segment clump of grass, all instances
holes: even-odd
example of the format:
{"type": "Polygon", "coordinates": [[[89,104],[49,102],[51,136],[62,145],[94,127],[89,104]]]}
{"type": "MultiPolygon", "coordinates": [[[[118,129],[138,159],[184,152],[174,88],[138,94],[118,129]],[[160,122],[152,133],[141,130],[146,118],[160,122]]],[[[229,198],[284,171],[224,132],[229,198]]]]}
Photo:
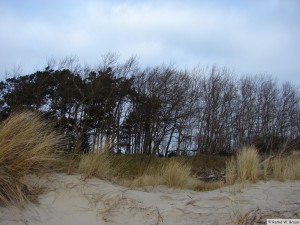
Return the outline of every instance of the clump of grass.
{"type": "Polygon", "coordinates": [[[138,187],[155,186],[164,184],[164,181],[162,177],[158,175],[147,175],[147,174],[139,177],[130,182],[127,181],[127,184],[132,187],[138,187]]]}
{"type": "MultiPolygon", "coordinates": [[[[139,187],[163,185],[180,188],[188,188],[196,190],[210,190],[219,187],[222,182],[216,183],[206,184],[195,178],[194,174],[198,174],[199,170],[198,166],[203,166],[203,162],[209,160],[204,156],[204,160],[200,157],[176,157],[171,159],[137,154],[133,155],[122,155],[112,154],[112,152],[108,150],[102,150],[101,153],[90,153],[81,157],[78,168],[78,171],[83,174],[83,178],[89,178],[93,176],[110,180],[125,186],[134,187],[139,187]]],[[[219,161],[212,166],[219,168],[221,164],[225,166],[225,162],[224,158],[217,157],[217,161],[219,161]]],[[[213,157],[208,159],[213,162],[213,157]]]]}
{"type": "Polygon", "coordinates": [[[259,163],[259,155],[257,151],[254,147],[245,147],[238,151],[237,156],[226,162],[226,184],[233,184],[236,182],[243,183],[247,180],[254,182],[258,179],[258,175],[259,167],[261,167],[261,175],[263,179],[274,178],[282,181],[287,180],[296,180],[300,179],[300,160],[299,153],[296,151],[290,155],[285,157],[281,156],[273,157],[273,155],[260,164],[259,163]]]}
{"type": "Polygon", "coordinates": [[[139,176],[132,181],[129,186],[133,187],[154,186],[161,185],[165,185],[169,187],[180,188],[188,188],[195,189],[200,182],[193,176],[191,171],[191,167],[186,164],[187,163],[176,161],[175,159],[173,160],[165,161],[165,165],[161,165],[158,167],[154,167],[150,165],[144,172],[141,176],[139,176]]]}
{"type": "Polygon", "coordinates": [[[238,179],[242,182],[246,182],[244,181],[248,180],[252,182],[256,182],[257,178],[257,173],[259,162],[259,155],[257,150],[253,147],[243,147],[237,154],[237,173],[238,179]]]}
{"type": "Polygon", "coordinates": [[[251,181],[252,182],[256,182],[257,178],[257,174],[259,163],[259,155],[257,150],[253,147],[244,147],[239,150],[237,154],[236,159],[232,158],[231,160],[226,163],[226,181],[228,184],[232,184],[235,182],[243,183],[247,180],[251,181]]]}
{"type": "Polygon", "coordinates": [[[285,180],[283,179],[284,177],[284,171],[286,167],[286,164],[281,157],[276,157],[272,162],[272,173],[273,177],[280,180],[285,180]]]}
{"type": "Polygon", "coordinates": [[[209,191],[213,190],[220,189],[221,192],[222,190],[223,185],[224,187],[224,181],[212,181],[210,182],[198,182],[198,183],[194,189],[196,191],[209,191]]]}
{"type": "Polygon", "coordinates": [[[143,155],[115,155],[110,152],[105,150],[98,153],[91,153],[82,156],[78,167],[78,171],[83,174],[84,178],[96,177],[113,181],[122,185],[130,187],[140,187],[164,185],[177,188],[187,188],[197,190],[211,190],[223,186],[223,182],[216,182],[206,183],[199,180],[194,176],[195,172],[192,168],[192,161],[184,157],[179,157],[171,159],[147,156],[143,155]]]}
{"type": "Polygon", "coordinates": [[[24,206],[28,199],[27,197],[32,194],[30,191],[30,186],[22,181],[23,177],[29,174],[35,174],[40,175],[48,172],[59,160],[57,150],[60,149],[62,141],[61,137],[51,128],[49,124],[42,119],[41,115],[28,111],[14,113],[5,120],[0,126],[0,204],[6,205],[12,204],[18,207],[24,206]]]}
{"type": "Polygon", "coordinates": [[[267,180],[270,173],[270,169],[271,163],[270,165],[270,160],[266,161],[266,162],[262,164],[263,170],[263,179],[266,180],[267,180]]]}
{"type": "Polygon", "coordinates": [[[146,173],[146,169],[147,171],[149,167],[160,167],[158,166],[161,162],[157,161],[157,158],[149,156],[141,155],[131,155],[128,154],[124,155],[113,155],[113,157],[111,157],[111,164],[114,165],[112,169],[112,175],[117,179],[132,179],[136,177],[139,177],[146,173]]]}
{"type": "Polygon", "coordinates": [[[212,162],[212,168],[216,168],[225,167],[225,157],[214,156],[208,157],[203,155],[196,157],[181,156],[172,158],[172,159],[140,154],[124,154],[126,155],[113,154],[110,150],[107,158],[102,156],[99,156],[95,153],[91,153],[81,157],[81,164],[79,172],[82,173],[84,178],[88,178],[94,176],[110,180],[125,186],[134,187],[152,186],[161,185],[175,186],[179,188],[191,188],[197,190],[210,190],[219,185],[213,184],[201,185],[203,182],[194,178],[194,174],[196,174],[203,169],[207,169],[210,163],[206,164],[206,162],[212,162]],[[180,187],[181,185],[172,184],[171,181],[180,177],[193,177],[189,182],[184,181],[184,187],[180,187]],[[93,156],[89,156],[89,154],[93,154],[93,156]],[[174,170],[178,168],[178,172],[174,170]],[[97,175],[98,171],[101,175],[97,175]],[[175,166],[171,164],[170,163],[176,164],[175,166]],[[177,178],[172,178],[173,175],[177,178]],[[184,171],[186,173],[181,175],[184,171]]]}
{"type": "Polygon", "coordinates": [[[230,211],[229,216],[230,214],[230,220],[232,225],[245,225],[247,221],[247,214],[243,214],[238,204],[237,204],[232,200],[231,199],[231,204],[230,211]]]}
{"type": "Polygon", "coordinates": [[[236,159],[232,158],[230,160],[226,161],[226,168],[225,172],[226,176],[226,183],[230,185],[235,183],[236,178],[237,174],[236,159]]]}
{"type": "Polygon", "coordinates": [[[300,159],[297,157],[293,157],[295,156],[291,155],[287,157],[281,157],[279,156],[272,160],[270,164],[271,172],[272,170],[272,175],[274,178],[282,181],[287,180],[295,180],[300,179],[300,159]]]}
{"type": "Polygon", "coordinates": [[[166,166],[162,168],[162,176],[166,185],[170,187],[186,188],[190,188],[196,186],[197,182],[196,178],[192,176],[191,171],[191,167],[182,162],[174,161],[176,160],[171,160],[166,166]]]}
{"type": "Polygon", "coordinates": [[[103,152],[91,153],[87,154],[82,156],[82,157],[79,163],[78,170],[79,172],[83,174],[83,176],[86,180],[86,178],[96,177],[104,179],[108,179],[112,176],[112,172],[110,156],[109,152],[106,150],[101,151],[103,152]]]}

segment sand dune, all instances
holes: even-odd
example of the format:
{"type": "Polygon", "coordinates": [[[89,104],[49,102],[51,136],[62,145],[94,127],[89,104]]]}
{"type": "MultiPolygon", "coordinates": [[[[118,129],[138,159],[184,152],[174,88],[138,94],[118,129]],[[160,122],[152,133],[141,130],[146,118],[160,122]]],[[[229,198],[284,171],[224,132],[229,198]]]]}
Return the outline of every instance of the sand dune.
{"type": "Polygon", "coordinates": [[[49,225],[97,225],[107,224],[118,225],[138,225],[143,224],[147,225],[208,224],[236,224],[238,219],[247,219],[248,224],[266,224],[266,218],[300,218],[300,181],[284,182],[271,181],[254,184],[248,184],[243,188],[236,186],[225,187],[218,190],[206,192],[196,192],[188,190],[171,189],[164,187],[150,187],[139,189],[131,189],[123,187],[98,179],[91,179],[83,181],[79,175],[52,174],[48,177],[38,180],[37,184],[42,183],[49,188],[46,193],[40,196],[38,205],[30,204],[23,210],[12,208],[0,208],[0,224],[7,225],[38,225],[42,224],[49,225]]]}

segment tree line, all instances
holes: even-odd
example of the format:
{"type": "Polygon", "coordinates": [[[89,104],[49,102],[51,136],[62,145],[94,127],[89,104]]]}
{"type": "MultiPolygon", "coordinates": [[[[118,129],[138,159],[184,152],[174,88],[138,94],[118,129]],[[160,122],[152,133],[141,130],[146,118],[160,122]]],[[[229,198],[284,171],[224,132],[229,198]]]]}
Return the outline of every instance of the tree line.
{"type": "Polygon", "coordinates": [[[120,62],[114,54],[106,54],[100,64],[92,68],[88,66],[82,66],[73,58],[67,58],[57,63],[53,60],[49,62],[45,69],[28,75],[13,76],[0,83],[0,120],[4,119],[13,111],[19,109],[32,109],[42,112],[65,136],[68,142],[67,149],[71,151],[99,151],[108,145],[112,150],[130,154],[161,154],[166,155],[171,151],[181,154],[198,154],[205,153],[214,154],[235,152],[238,147],[245,145],[254,145],[261,151],[266,153],[287,151],[300,146],[300,88],[288,82],[282,83],[277,82],[272,76],[262,75],[236,77],[230,70],[216,66],[206,67],[196,67],[191,70],[182,70],[173,65],[164,65],[142,69],[134,57],[130,58],[124,62],[120,62]]]}

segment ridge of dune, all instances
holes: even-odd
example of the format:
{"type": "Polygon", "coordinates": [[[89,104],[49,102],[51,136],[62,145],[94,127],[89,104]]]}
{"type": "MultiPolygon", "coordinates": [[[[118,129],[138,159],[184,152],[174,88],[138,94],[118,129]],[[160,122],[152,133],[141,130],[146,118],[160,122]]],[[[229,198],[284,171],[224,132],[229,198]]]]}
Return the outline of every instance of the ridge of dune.
{"type": "Polygon", "coordinates": [[[0,225],[39,225],[43,224],[48,225],[80,224],[99,225],[105,224],[120,225],[135,225],[144,224],[148,225],[205,224],[234,224],[239,218],[246,218],[254,224],[264,221],[268,218],[300,218],[300,181],[289,181],[285,182],[271,181],[261,181],[255,184],[247,184],[241,189],[236,186],[228,186],[217,190],[206,192],[197,192],[189,190],[172,189],[161,186],[136,189],[131,189],[95,178],[86,180],[82,180],[80,175],[69,175],[56,173],[42,179],[36,180],[37,184],[43,183],[47,188],[46,192],[39,197],[39,204],[29,204],[22,210],[0,207],[0,225]]]}

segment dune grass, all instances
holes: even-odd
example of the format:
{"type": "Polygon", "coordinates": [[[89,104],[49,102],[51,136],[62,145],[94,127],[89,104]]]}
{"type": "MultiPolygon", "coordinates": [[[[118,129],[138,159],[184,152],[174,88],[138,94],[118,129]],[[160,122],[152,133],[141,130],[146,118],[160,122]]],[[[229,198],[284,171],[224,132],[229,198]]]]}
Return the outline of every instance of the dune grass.
{"type": "Polygon", "coordinates": [[[191,171],[191,167],[184,163],[185,162],[180,162],[173,160],[171,160],[167,165],[162,168],[161,174],[166,185],[170,187],[185,188],[192,188],[197,185],[197,181],[195,177],[193,176],[191,171]]]}
{"type": "Polygon", "coordinates": [[[79,173],[82,173],[84,178],[96,177],[113,181],[122,185],[133,187],[139,187],[150,186],[165,185],[169,187],[184,188],[192,188],[197,186],[198,182],[194,175],[193,175],[191,167],[186,164],[184,160],[170,159],[162,159],[157,157],[153,157],[138,155],[134,157],[130,156],[117,156],[105,150],[98,153],[90,153],[82,156],[78,168],[79,173]]]}
{"type": "Polygon", "coordinates": [[[239,151],[238,150],[236,164],[237,162],[237,176],[239,181],[243,183],[247,180],[251,181],[251,182],[255,183],[257,179],[257,174],[259,162],[260,158],[257,150],[253,147],[243,147],[239,151]]]}
{"type": "Polygon", "coordinates": [[[246,181],[256,182],[258,175],[259,160],[260,158],[257,150],[253,147],[244,147],[240,149],[239,149],[237,154],[235,158],[230,159],[226,164],[226,183],[228,184],[232,184],[236,182],[240,183],[244,183],[246,181]]]}
{"type": "Polygon", "coordinates": [[[186,188],[201,191],[206,191],[221,188],[225,185],[237,184],[237,188],[240,189],[244,187],[244,183],[248,181],[254,183],[258,180],[263,179],[276,179],[280,180],[289,179],[299,179],[300,163],[299,164],[300,156],[297,151],[298,158],[294,155],[289,157],[285,157],[278,159],[269,156],[264,162],[260,163],[261,157],[255,147],[249,146],[238,150],[237,154],[233,157],[199,155],[195,157],[181,156],[170,159],[153,156],[134,154],[136,155],[117,155],[107,151],[103,153],[92,153],[82,156],[79,165],[79,172],[83,174],[84,179],[93,176],[103,178],[117,183],[121,185],[132,187],[139,187],[165,185],[169,187],[186,188]],[[223,179],[207,182],[194,178],[197,177],[203,177],[203,171],[215,171],[225,170],[225,182],[223,179]]]}
{"type": "MultiPolygon", "coordinates": [[[[100,153],[90,153],[82,156],[73,161],[78,172],[82,173],[84,178],[97,177],[109,180],[132,187],[165,185],[169,187],[182,188],[187,188],[197,190],[209,190],[222,187],[223,183],[219,181],[210,184],[196,180],[196,174],[203,168],[221,168],[226,166],[226,184],[242,183],[246,181],[257,182],[258,176],[259,166],[263,168],[263,175],[264,179],[273,178],[280,180],[291,179],[300,179],[300,155],[298,152],[287,157],[277,157],[262,165],[259,165],[260,158],[257,151],[254,147],[244,147],[239,150],[236,156],[230,159],[217,156],[177,157],[172,159],[141,155],[116,155],[105,149],[100,153]]],[[[28,111],[22,112],[14,113],[0,125],[0,205],[7,205],[12,204],[19,207],[25,206],[24,205],[32,194],[33,190],[28,183],[24,182],[24,176],[31,174],[42,174],[52,171],[62,164],[57,152],[61,147],[62,139],[39,114],[28,111]]]]}
{"type": "Polygon", "coordinates": [[[292,155],[285,157],[283,157],[279,156],[273,159],[270,163],[269,170],[271,173],[271,177],[281,181],[288,180],[299,180],[300,178],[300,157],[298,157],[292,154],[292,155]]]}
{"type": "Polygon", "coordinates": [[[150,174],[144,174],[146,175],[142,175],[132,180],[126,179],[121,180],[121,184],[125,185],[123,186],[134,187],[145,187],[150,186],[154,187],[159,185],[163,185],[164,184],[164,180],[163,179],[160,175],[150,174]]]}
{"type": "Polygon", "coordinates": [[[261,163],[261,177],[265,180],[271,179],[275,179],[280,181],[291,180],[299,180],[300,178],[300,151],[292,151],[290,154],[286,155],[269,156],[266,160],[261,163]]]}
{"type": "Polygon", "coordinates": [[[109,151],[104,151],[100,153],[90,153],[82,156],[78,166],[78,169],[79,173],[82,173],[84,178],[87,179],[85,178],[97,177],[103,179],[109,179],[111,175],[112,170],[110,156],[108,152],[109,151]]]}
{"type": "Polygon", "coordinates": [[[39,114],[28,111],[14,113],[8,117],[0,126],[0,205],[7,205],[11,204],[21,208],[28,201],[28,196],[32,195],[32,190],[29,184],[25,184],[22,180],[27,174],[34,174],[41,175],[49,171],[59,159],[57,152],[61,145],[62,141],[61,137],[57,133],[53,131],[48,123],[43,120],[39,114]]]}
{"type": "Polygon", "coordinates": [[[193,174],[190,167],[185,162],[181,161],[177,161],[174,159],[170,159],[172,160],[165,161],[165,164],[158,167],[149,166],[148,170],[145,170],[143,174],[139,176],[129,183],[131,187],[155,186],[160,185],[165,185],[169,187],[176,188],[185,188],[194,189],[200,183],[193,174]]]}
{"type": "Polygon", "coordinates": [[[229,184],[230,185],[235,183],[237,174],[236,169],[237,171],[236,160],[235,158],[231,158],[230,160],[227,160],[226,164],[226,168],[225,172],[226,176],[225,177],[226,181],[225,179],[226,184],[229,184]]]}
{"type": "Polygon", "coordinates": [[[255,182],[260,178],[265,180],[270,179],[276,179],[281,181],[288,180],[300,180],[300,155],[299,151],[295,151],[291,154],[287,156],[269,156],[268,159],[261,163],[259,163],[261,157],[259,155],[257,150],[253,147],[242,147],[238,152],[235,158],[232,158],[226,162],[226,184],[231,184],[238,183],[242,184],[246,182],[246,181],[255,182]]]}

